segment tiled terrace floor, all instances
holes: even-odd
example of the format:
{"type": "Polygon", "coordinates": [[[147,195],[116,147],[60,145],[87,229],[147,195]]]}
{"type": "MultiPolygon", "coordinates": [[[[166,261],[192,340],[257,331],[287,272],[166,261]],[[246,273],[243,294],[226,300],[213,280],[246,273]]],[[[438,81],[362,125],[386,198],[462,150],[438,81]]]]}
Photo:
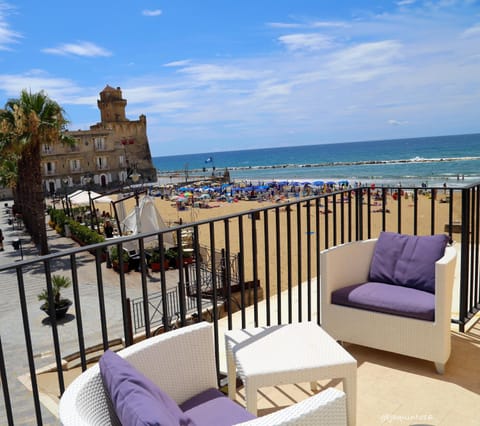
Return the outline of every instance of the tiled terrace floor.
{"type": "MultiPolygon", "coordinates": [[[[403,356],[354,345],[345,344],[345,348],[356,358],[358,363],[357,378],[357,425],[364,426],[387,424],[398,425],[435,425],[442,426],[479,425],[478,410],[480,403],[480,321],[466,334],[452,332],[452,355],[447,365],[445,375],[438,375],[432,363],[403,356]]],[[[308,382],[298,385],[285,385],[262,389],[258,394],[259,415],[263,415],[303,399],[312,394],[308,382]]],[[[335,386],[341,389],[343,385],[337,380],[319,382],[323,386],[335,386]]],[[[245,405],[243,387],[237,390],[237,402],[245,405]]]]}
{"type": "MultiPolygon", "coordinates": [[[[452,351],[444,375],[437,374],[433,363],[426,361],[346,343],[343,347],[357,359],[357,425],[366,426],[387,424],[398,425],[431,425],[440,426],[479,425],[480,389],[480,314],[477,318],[471,321],[466,333],[458,333],[458,325],[452,325],[452,351]]],[[[258,393],[258,414],[263,415],[301,400],[312,394],[309,383],[261,389],[258,393]]],[[[221,370],[226,372],[226,366],[223,339],[220,343],[221,370]]],[[[323,386],[335,386],[342,390],[342,383],[338,380],[318,382],[323,386]]],[[[266,324],[264,319],[265,305],[261,302],[258,308],[260,325],[266,324]]],[[[245,406],[243,386],[237,390],[237,401],[245,406]]],[[[233,328],[241,328],[240,319],[236,314],[233,319],[233,328]]],[[[220,337],[227,326],[226,319],[221,319],[220,324],[220,337]]],[[[459,301],[454,297],[452,304],[452,316],[456,317],[455,310],[459,301]]],[[[246,318],[253,318],[252,307],[247,309],[246,318]]],[[[277,307],[276,296],[271,299],[271,308],[277,307]]],[[[271,312],[272,324],[276,324],[276,312],[271,312]]],[[[456,279],[454,294],[458,294],[458,279],[456,279]]],[[[297,306],[295,289],[293,295],[293,306],[297,306]]],[[[247,322],[247,328],[255,326],[251,320],[247,322]]],[[[282,295],[282,304],[286,304],[287,296],[282,295]]],[[[304,300],[307,290],[304,282],[303,287],[304,300]]],[[[301,314],[306,321],[306,310],[301,314]]],[[[312,319],[316,318],[316,312],[312,312],[312,319]]],[[[316,294],[312,294],[312,300],[316,300],[316,294]]],[[[288,312],[284,307],[281,312],[288,312]]]]}
{"type": "MultiPolygon", "coordinates": [[[[479,425],[478,412],[480,405],[480,319],[465,333],[458,333],[452,329],[452,353],[444,375],[437,375],[433,363],[395,354],[350,344],[344,346],[357,360],[357,426],[367,426],[387,424],[396,425],[475,426],[479,425]]],[[[302,383],[261,389],[258,393],[258,415],[261,416],[285,407],[313,395],[309,383],[302,383]]],[[[340,380],[319,381],[321,388],[333,386],[343,389],[340,380]]],[[[236,399],[241,405],[245,405],[243,385],[237,389],[236,399]]],[[[224,359],[223,340],[221,340],[221,370],[226,371],[224,359]]],[[[55,411],[55,406],[50,403],[49,407],[55,411]]],[[[220,326],[226,325],[222,319],[220,326]]],[[[224,336],[221,328],[219,336],[224,336]]],[[[73,378],[69,376],[65,379],[69,381],[73,378]]]]}

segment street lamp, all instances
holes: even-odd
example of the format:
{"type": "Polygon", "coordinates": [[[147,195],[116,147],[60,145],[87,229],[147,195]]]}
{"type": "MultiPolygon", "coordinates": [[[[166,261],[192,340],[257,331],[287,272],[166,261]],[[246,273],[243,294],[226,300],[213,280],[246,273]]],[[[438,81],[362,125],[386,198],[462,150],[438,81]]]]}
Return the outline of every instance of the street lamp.
{"type": "Polygon", "coordinates": [[[141,233],[141,227],[139,203],[139,189],[136,185],[140,182],[141,176],[137,171],[135,168],[134,170],[130,175],[129,177],[135,186],[132,186],[134,193],[136,205],[135,208],[136,221],[137,233],[141,233]]]}
{"type": "Polygon", "coordinates": [[[90,224],[91,230],[94,230],[94,215],[92,207],[91,192],[91,186],[93,182],[93,177],[90,173],[84,176],[84,183],[85,183],[87,187],[89,204],[90,218],[90,224]]]}
{"type": "Polygon", "coordinates": [[[69,180],[66,178],[61,181],[64,188],[65,196],[65,205],[66,215],[70,217],[70,213],[68,201],[68,195],[67,191],[69,180]]]}

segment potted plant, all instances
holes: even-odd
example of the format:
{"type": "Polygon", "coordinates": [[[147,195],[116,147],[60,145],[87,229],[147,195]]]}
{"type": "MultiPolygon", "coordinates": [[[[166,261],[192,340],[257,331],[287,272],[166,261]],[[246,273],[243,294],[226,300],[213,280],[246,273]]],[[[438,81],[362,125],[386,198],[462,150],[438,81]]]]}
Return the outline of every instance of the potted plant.
{"type": "Polygon", "coordinates": [[[169,262],[169,266],[173,268],[177,268],[177,259],[178,255],[177,248],[173,247],[171,248],[169,248],[165,253],[165,257],[168,261],[169,262]]]}
{"type": "MultiPolygon", "coordinates": [[[[61,289],[67,288],[71,285],[71,281],[68,277],[60,275],[52,275],[52,289],[55,308],[55,316],[57,320],[64,318],[72,302],[68,299],[61,298],[61,289]]],[[[44,302],[39,308],[50,316],[48,290],[44,289],[38,296],[38,300],[44,302]]]]}
{"type": "MultiPolygon", "coordinates": [[[[112,264],[114,270],[118,272],[119,270],[119,256],[118,247],[114,245],[111,249],[110,256],[112,264]]],[[[122,255],[123,263],[123,271],[128,273],[130,269],[129,264],[130,257],[127,251],[123,250],[121,254],[122,255]]]]}
{"type": "MultiPolygon", "coordinates": [[[[178,247],[172,247],[167,250],[165,255],[166,257],[169,261],[170,267],[177,268],[179,268],[179,258],[178,247]]],[[[188,264],[193,263],[193,256],[191,252],[186,250],[182,250],[183,265],[187,265],[188,264]]]]}
{"type": "MultiPolygon", "coordinates": [[[[161,258],[159,248],[152,250],[149,260],[149,265],[153,273],[154,272],[159,272],[161,269],[161,258]]],[[[168,260],[166,256],[164,256],[164,269],[168,269],[170,265],[168,260]]]]}

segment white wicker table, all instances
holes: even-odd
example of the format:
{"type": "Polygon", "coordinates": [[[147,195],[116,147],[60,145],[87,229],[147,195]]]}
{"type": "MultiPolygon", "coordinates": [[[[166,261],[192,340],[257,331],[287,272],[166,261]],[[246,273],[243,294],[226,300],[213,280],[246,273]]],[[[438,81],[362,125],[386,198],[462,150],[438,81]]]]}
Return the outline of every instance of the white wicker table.
{"type": "Polygon", "coordinates": [[[237,371],[245,387],[247,410],[256,415],[257,409],[257,390],[261,387],[304,382],[310,382],[313,390],[317,389],[317,380],[339,378],[343,379],[343,387],[347,397],[347,416],[349,425],[355,425],[356,417],[356,376],[357,364],[356,360],[319,326],[314,321],[290,324],[239,330],[232,330],[225,332],[228,376],[229,397],[234,400],[236,391],[236,375],[237,371]]]}

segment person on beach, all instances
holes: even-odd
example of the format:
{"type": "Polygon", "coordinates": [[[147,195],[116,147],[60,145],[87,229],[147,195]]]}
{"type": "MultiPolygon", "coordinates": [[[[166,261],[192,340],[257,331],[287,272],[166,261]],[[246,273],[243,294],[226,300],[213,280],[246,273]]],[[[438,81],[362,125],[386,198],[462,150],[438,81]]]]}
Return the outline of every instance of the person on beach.
{"type": "Polygon", "coordinates": [[[4,251],[4,246],[3,244],[4,238],[2,230],[0,228],[0,251],[4,251]]]}
{"type": "Polygon", "coordinates": [[[113,236],[113,232],[114,230],[112,225],[110,221],[107,220],[105,223],[104,229],[105,237],[108,238],[112,238],[113,236]]]}

